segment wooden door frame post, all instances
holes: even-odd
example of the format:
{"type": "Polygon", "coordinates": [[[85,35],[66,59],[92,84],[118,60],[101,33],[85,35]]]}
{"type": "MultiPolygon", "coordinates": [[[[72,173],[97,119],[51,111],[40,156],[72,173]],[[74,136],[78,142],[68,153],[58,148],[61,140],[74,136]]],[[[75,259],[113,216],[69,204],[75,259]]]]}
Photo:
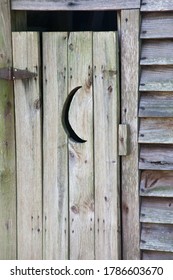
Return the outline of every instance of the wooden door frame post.
{"type": "MultiPolygon", "coordinates": [[[[13,83],[14,82],[0,79],[0,259],[17,259],[16,252],[16,179],[15,156],[15,133],[14,110],[13,83]]],[[[7,67],[12,67],[12,54],[11,31],[11,19],[10,0],[0,0],[0,68],[7,67]]]]}

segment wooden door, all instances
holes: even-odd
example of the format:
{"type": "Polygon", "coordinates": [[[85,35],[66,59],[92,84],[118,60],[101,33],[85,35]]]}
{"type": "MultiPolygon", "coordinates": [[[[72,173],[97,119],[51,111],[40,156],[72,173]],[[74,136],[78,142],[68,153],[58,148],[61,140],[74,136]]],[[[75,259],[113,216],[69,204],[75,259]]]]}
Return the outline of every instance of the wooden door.
{"type": "Polygon", "coordinates": [[[42,34],[41,45],[38,33],[30,32],[15,32],[13,36],[13,56],[15,68],[27,69],[38,74],[37,78],[29,80],[18,80],[14,81],[15,101],[16,134],[17,168],[17,197],[18,259],[116,259],[120,258],[120,233],[119,182],[118,131],[119,120],[118,59],[118,44],[116,32],[79,32],[69,33],[65,32],[47,33],[42,34]],[[87,142],[77,143],[68,137],[62,125],[62,115],[64,103],[72,89],[81,86],[73,98],[69,112],[69,120],[75,132],[87,142]]]}

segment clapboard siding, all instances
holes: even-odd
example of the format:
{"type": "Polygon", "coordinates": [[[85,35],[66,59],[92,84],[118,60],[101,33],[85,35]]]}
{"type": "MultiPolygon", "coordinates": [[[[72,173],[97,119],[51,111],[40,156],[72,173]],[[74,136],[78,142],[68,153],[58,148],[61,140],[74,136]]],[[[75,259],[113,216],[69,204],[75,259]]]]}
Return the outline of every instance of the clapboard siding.
{"type": "Polygon", "coordinates": [[[173,224],[173,198],[164,198],[142,197],[141,206],[140,220],[141,222],[150,223],[171,224],[173,224]]]}
{"type": "Polygon", "coordinates": [[[172,92],[141,92],[140,96],[139,109],[139,117],[173,117],[173,96],[172,92]]]}
{"type": "Polygon", "coordinates": [[[158,224],[144,223],[142,224],[141,233],[141,238],[140,247],[141,249],[150,250],[162,251],[169,252],[173,252],[173,225],[165,224],[158,224]]]}
{"type": "Polygon", "coordinates": [[[141,172],[140,189],[140,194],[141,196],[154,197],[173,197],[173,171],[164,171],[158,170],[160,171],[154,170],[145,170],[141,172]]]}
{"type": "Polygon", "coordinates": [[[173,10],[173,1],[171,0],[142,0],[141,5],[141,11],[168,11],[173,10]]]}
{"type": "Polygon", "coordinates": [[[140,144],[139,167],[142,170],[140,180],[140,186],[141,206],[140,211],[141,233],[140,249],[142,250],[141,259],[173,259],[173,236],[173,170],[173,135],[172,131],[173,123],[173,57],[173,42],[169,39],[173,37],[173,13],[170,12],[164,13],[159,12],[155,13],[151,12],[157,6],[156,10],[167,9],[168,1],[162,5],[164,1],[142,0],[141,11],[150,11],[142,14],[141,32],[140,36],[141,40],[141,51],[140,60],[141,70],[139,90],[140,91],[139,106],[139,136],[138,140],[140,144]]]}
{"type": "Polygon", "coordinates": [[[171,12],[164,13],[158,12],[154,13],[150,12],[151,13],[144,13],[142,16],[141,31],[140,38],[143,39],[163,38],[173,38],[173,27],[172,29],[173,23],[173,13],[171,12]]]}
{"type": "Polygon", "coordinates": [[[142,252],[142,259],[145,260],[173,260],[173,253],[169,252],[154,251],[144,250],[142,252]]]}
{"type": "Polygon", "coordinates": [[[141,70],[140,88],[138,89],[141,91],[173,91],[173,66],[155,66],[151,65],[153,66],[143,66],[141,70]]]}
{"type": "Polygon", "coordinates": [[[173,143],[173,129],[172,131],[173,123],[173,118],[141,118],[140,122],[139,131],[139,143],[158,143],[169,144],[173,143]]]}
{"type": "Polygon", "coordinates": [[[172,65],[173,63],[173,41],[169,39],[165,40],[161,40],[157,39],[153,40],[154,39],[150,39],[146,40],[143,40],[142,44],[141,51],[140,65],[172,65]]]}
{"type": "Polygon", "coordinates": [[[173,170],[173,145],[162,145],[142,144],[140,150],[139,169],[146,170],[144,169],[157,170],[173,170]]]}

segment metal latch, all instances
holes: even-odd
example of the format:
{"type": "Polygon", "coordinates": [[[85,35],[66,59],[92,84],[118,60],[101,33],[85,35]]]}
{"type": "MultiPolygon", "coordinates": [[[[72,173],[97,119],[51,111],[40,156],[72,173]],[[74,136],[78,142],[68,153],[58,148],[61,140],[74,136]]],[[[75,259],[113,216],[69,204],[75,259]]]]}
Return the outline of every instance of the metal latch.
{"type": "Polygon", "coordinates": [[[33,78],[37,76],[37,74],[29,71],[27,69],[23,70],[11,67],[7,67],[5,68],[0,68],[0,79],[10,80],[23,79],[28,79],[33,78]]]}

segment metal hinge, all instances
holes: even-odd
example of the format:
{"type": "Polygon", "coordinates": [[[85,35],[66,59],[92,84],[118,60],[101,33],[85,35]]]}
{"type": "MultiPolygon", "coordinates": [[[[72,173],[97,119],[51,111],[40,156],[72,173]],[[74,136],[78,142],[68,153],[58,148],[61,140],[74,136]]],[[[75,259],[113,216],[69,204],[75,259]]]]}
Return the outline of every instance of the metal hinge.
{"type": "Polygon", "coordinates": [[[10,80],[23,79],[28,79],[33,78],[37,76],[37,74],[29,71],[27,69],[23,70],[11,67],[7,67],[5,68],[0,68],[0,79],[10,80]]]}

